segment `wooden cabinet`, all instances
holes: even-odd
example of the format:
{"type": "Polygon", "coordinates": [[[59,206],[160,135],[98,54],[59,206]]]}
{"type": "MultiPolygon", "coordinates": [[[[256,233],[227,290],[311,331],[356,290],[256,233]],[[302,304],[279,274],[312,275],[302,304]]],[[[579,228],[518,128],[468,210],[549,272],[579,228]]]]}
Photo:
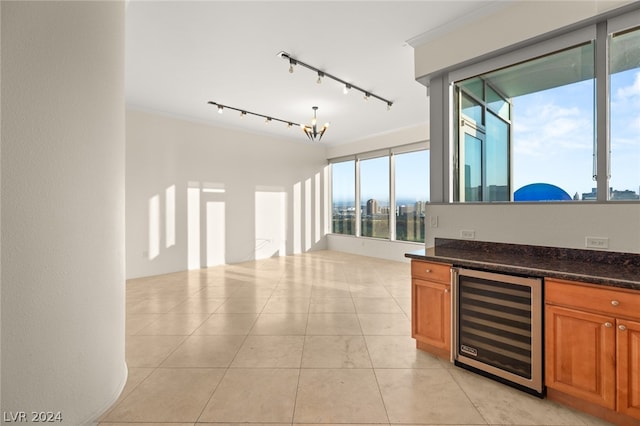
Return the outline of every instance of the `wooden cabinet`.
{"type": "Polygon", "coordinates": [[[557,395],[561,401],[583,409],[591,404],[595,404],[617,414],[603,415],[604,411],[592,413],[619,424],[634,424],[640,417],[640,293],[621,289],[604,288],[582,283],[551,279],[545,279],[545,380],[551,396],[557,395]]]}
{"type": "Polygon", "coordinates": [[[416,344],[418,348],[448,359],[450,357],[451,335],[451,265],[412,260],[412,337],[416,339],[416,344]]]}
{"type": "Polygon", "coordinates": [[[615,392],[615,330],[613,326],[615,319],[600,315],[549,305],[545,308],[546,329],[545,338],[546,352],[546,385],[582,399],[615,410],[616,397],[615,392]],[[609,328],[604,324],[610,324],[609,328]]]}
{"type": "MultiPolygon", "coordinates": [[[[635,418],[640,419],[640,322],[628,320],[617,320],[617,380],[618,394],[617,405],[618,411],[635,418]]],[[[640,305],[637,312],[640,316],[640,305]]]]}

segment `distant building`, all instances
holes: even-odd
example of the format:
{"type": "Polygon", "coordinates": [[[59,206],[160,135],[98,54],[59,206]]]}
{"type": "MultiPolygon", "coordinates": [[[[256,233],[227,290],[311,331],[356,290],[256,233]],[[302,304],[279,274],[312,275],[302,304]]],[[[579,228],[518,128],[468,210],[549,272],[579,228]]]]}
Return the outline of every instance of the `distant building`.
{"type": "Polygon", "coordinates": [[[613,200],[636,200],[640,199],[640,197],[636,192],[629,190],[612,190],[610,199],[613,200]]]}
{"type": "Polygon", "coordinates": [[[379,208],[377,200],[373,199],[369,199],[367,202],[366,209],[366,214],[370,216],[374,215],[379,213],[379,208]]]}
{"type": "Polygon", "coordinates": [[[592,191],[589,193],[582,193],[582,200],[597,200],[597,188],[592,188],[592,191]]]}
{"type": "MultiPolygon", "coordinates": [[[[611,187],[609,190],[609,200],[640,200],[640,195],[632,190],[613,190],[611,187]]],[[[582,200],[597,200],[597,189],[593,187],[591,193],[582,193],[582,200]]]]}

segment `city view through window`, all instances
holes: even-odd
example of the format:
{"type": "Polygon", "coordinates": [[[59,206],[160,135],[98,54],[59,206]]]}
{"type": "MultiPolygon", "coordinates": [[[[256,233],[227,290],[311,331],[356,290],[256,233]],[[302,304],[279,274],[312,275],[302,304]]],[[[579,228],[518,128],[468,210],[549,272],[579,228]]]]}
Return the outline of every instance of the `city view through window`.
{"type": "Polygon", "coordinates": [[[355,160],[332,163],[332,197],[333,201],[332,226],[333,233],[352,235],[356,235],[356,221],[359,220],[361,236],[387,239],[391,238],[391,228],[392,216],[395,223],[395,239],[401,241],[424,242],[424,213],[425,205],[429,200],[429,152],[425,150],[417,151],[373,158],[360,161],[360,217],[357,219],[356,205],[355,160]],[[390,193],[391,184],[395,189],[395,198],[391,204],[390,193]],[[390,161],[394,162],[395,175],[390,176],[390,161]]]}

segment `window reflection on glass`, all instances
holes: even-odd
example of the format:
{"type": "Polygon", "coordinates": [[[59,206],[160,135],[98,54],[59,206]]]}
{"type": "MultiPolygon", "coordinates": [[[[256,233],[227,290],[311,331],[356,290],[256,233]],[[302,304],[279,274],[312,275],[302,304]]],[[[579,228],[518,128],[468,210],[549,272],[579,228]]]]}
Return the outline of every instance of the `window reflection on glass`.
{"type": "Polygon", "coordinates": [[[429,151],[423,150],[394,155],[395,167],[395,187],[396,221],[396,240],[404,241],[425,242],[425,208],[429,198],[429,151]]]}
{"type": "Polygon", "coordinates": [[[614,34],[610,38],[610,136],[611,152],[610,160],[611,170],[609,200],[639,200],[640,190],[640,27],[633,30],[614,34]]]}
{"type": "Polygon", "coordinates": [[[356,206],[355,193],[355,161],[349,161],[333,163],[331,166],[332,176],[332,233],[355,235],[356,206]]]}
{"type": "Polygon", "coordinates": [[[389,221],[390,206],[389,199],[389,157],[385,156],[360,161],[360,173],[361,235],[367,237],[386,238],[390,238],[389,221]]]}

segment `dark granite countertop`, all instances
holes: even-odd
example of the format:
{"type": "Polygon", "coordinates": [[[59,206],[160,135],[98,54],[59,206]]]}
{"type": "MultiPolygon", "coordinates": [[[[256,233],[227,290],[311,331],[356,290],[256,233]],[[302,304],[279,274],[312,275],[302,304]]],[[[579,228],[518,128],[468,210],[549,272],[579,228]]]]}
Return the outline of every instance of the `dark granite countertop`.
{"type": "Polygon", "coordinates": [[[636,290],[640,290],[640,254],[562,248],[463,240],[436,238],[434,247],[405,254],[408,258],[453,264],[453,266],[539,277],[550,277],[636,290]]]}

